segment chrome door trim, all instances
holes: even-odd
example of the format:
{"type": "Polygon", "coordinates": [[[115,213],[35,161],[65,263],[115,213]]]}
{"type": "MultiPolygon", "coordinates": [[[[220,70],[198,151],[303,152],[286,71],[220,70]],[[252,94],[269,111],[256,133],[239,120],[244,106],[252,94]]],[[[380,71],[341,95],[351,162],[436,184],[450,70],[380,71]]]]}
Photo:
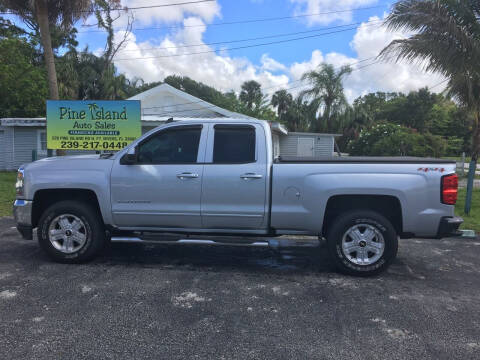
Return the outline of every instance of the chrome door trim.
{"type": "Polygon", "coordinates": [[[226,217],[245,217],[256,218],[260,218],[264,216],[263,214],[248,214],[226,213],[202,213],[202,216],[207,216],[226,217]]]}
{"type": "Polygon", "coordinates": [[[141,211],[137,212],[133,211],[116,211],[112,213],[118,215],[151,215],[172,216],[193,216],[198,215],[194,212],[190,213],[180,213],[164,212],[160,212],[144,211],[146,212],[141,211]]]}

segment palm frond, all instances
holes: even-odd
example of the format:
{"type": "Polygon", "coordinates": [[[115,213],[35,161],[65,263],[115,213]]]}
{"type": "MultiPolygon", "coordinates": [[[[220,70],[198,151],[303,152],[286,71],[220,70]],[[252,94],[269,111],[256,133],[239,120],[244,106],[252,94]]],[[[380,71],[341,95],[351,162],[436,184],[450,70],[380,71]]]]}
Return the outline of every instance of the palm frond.
{"type": "Polygon", "coordinates": [[[448,76],[460,70],[470,68],[480,63],[480,25],[474,11],[467,1],[439,0],[434,1],[422,0],[402,0],[397,3],[390,15],[386,18],[385,23],[390,30],[402,30],[416,33],[407,39],[394,40],[380,53],[379,58],[386,60],[393,57],[396,61],[405,60],[409,62],[427,63],[424,66],[427,71],[436,71],[448,76]]]}

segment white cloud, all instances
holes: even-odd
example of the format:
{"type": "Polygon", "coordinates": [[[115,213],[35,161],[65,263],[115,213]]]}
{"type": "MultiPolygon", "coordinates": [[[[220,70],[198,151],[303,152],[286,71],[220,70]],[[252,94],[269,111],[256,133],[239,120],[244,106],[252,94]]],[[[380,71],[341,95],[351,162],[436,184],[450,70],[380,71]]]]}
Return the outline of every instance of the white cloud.
{"type": "MultiPolygon", "coordinates": [[[[425,72],[419,64],[412,64],[404,61],[396,63],[391,59],[379,63],[353,72],[346,82],[346,87],[348,87],[353,96],[361,95],[375,90],[408,92],[426,86],[433,87],[445,79],[439,74],[425,72]]],[[[393,40],[407,37],[409,34],[403,32],[392,33],[384,27],[374,27],[362,24],[357,31],[350,45],[358,56],[357,60],[366,59],[378,55],[381,50],[393,40]]],[[[373,61],[367,61],[364,63],[359,64],[354,67],[366,66],[373,61]]],[[[433,91],[442,91],[445,85],[433,88],[433,91]]],[[[378,17],[373,17],[368,20],[378,20],[378,17]]]]}
{"type": "MultiPolygon", "coordinates": [[[[211,1],[213,2],[195,3],[174,6],[162,7],[156,7],[141,9],[131,10],[135,19],[135,25],[150,25],[156,23],[166,23],[181,22],[186,16],[195,16],[207,22],[211,22],[216,17],[220,17],[221,13],[221,8],[217,1],[211,1]]],[[[166,4],[172,4],[172,0],[156,0],[152,4],[152,0],[122,0],[122,7],[132,8],[166,4]]],[[[119,27],[125,26],[127,18],[123,13],[122,17],[114,24],[119,27]]]]}
{"type": "MultiPolygon", "coordinates": [[[[262,56],[262,66],[253,65],[248,59],[241,57],[233,57],[223,50],[218,53],[210,52],[214,49],[203,43],[203,34],[206,29],[202,20],[196,17],[189,17],[184,20],[184,28],[172,34],[162,38],[156,44],[150,41],[138,42],[134,34],[129,34],[129,41],[123,50],[117,54],[115,64],[120,72],[124,72],[129,77],[142,77],[146,82],[161,81],[166,77],[175,74],[183,76],[188,76],[197,81],[201,81],[222,91],[234,90],[238,91],[244,81],[255,80],[261,83],[263,87],[270,87],[289,82],[287,74],[274,74],[273,72],[287,68],[267,55],[262,56]],[[201,46],[189,47],[180,47],[189,44],[202,44],[201,46]],[[193,55],[187,54],[204,52],[204,53],[193,55]]],[[[117,33],[116,37],[121,38],[121,34],[117,33]]]]}
{"type": "MultiPolygon", "coordinates": [[[[344,85],[347,98],[350,102],[359,96],[375,91],[398,92],[408,92],[426,86],[433,87],[445,79],[439,74],[425,73],[419,65],[405,62],[396,63],[384,61],[380,62],[375,58],[385,46],[395,39],[404,38],[409,34],[398,32],[394,34],[382,26],[373,26],[363,23],[357,30],[350,45],[357,56],[350,57],[340,53],[333,52],[323,55],[320,50],[314,50],[310,60],[291,65],[289,69],[291,80],[298,80],[304,72],[315,69],[323,62],[332,64],[338,68],[349,63],[354,71],[345,78],[344,85]]],[[[445,88],[445,83],[432,89],[432,91],[439,92],[445,88]]],[[[369,21],[379,21],[379,17],[371,17],[369,21]]],[[[296,88],[296,92],[302,89],[296,88]]]]}
{"type": "Polygon", "coordinates": [[[274,72],[277,71],[284,71],[288,68],[283,64],[279,62],[268,56],[270,55],[266,54],[263,54],[261,58],[262,69],[265,70],[274,72]]]}
{"type": "MultiPolygon", "coordinates": [[[[298,81],[304,72],[317,68],[323,61],[338,67],[350,63],[354,71],[344,79],[345,92],[350,102],[360,95],[377,91],[397,91],[406,92],[426,86],[432,87],[444,80],[440,75],[423,72],[417,65],[402,63],[378,62],[375,58],[382,49],[391,41],[409,35],[404,33],[392,33],[384,27],[374,26],[366,22],[359,26],[350,44],[355,56],[350,56],[336,52],[323,53],[318,49],[314,50],[308,60],[287,65],[282,63],[266,54],[262,55],[258,66],[246,58],[229,53],[227,49],[211,53],[214,48],[205,44],[203,38],[207,26],[201,18],[192,16],[183,20],[183,28],[155,39],[142,42],[138,41],[134,34],[130,34],[128,44],[116,57],[115,65],[130,78],[137,76],[148,82],[159,81],[170,75],[188,76],[197,81],[201,81],[222,91],[234,90],[239,92],[242,82],[249,80],[255,80],[261,83],[266,93],[270,94],[285,87],[295,94],[304,89],[298,81]],[[194,47],[180,47],[189,44],[201,44],[194,47]],[[205,52],[197,55],[187,55],[193,52],[205,52]]],[[[444,83],[432,89],[437,92],[444,89],[444,83]]],[[[380,21],[379,17],[371,17],[368,21],[380,21]]]]}
{"type": "Polygon", "coordinates": [[[300,63],[296,62],[290,67],[290,74],[294,81],[299,80],[304,73],[308,71],[312,70],[316,68],[325,61],[323,54],[320,50],[314,50],[312,53],[311,59],[305,62],[300,63]]]}
{"type": "Polygon", "coordinates": [[[319,14],[305,17],[306,23],[309,25],[313,25],[317,24],[326,25],[338,21],[345,23],[351,22],[353,18],[353,11],[348,11],[349,9],[353,9],[370,5],[377,3],[378,0],[289,0],[296,5],[294,9],[294,15],[319,14]]]}

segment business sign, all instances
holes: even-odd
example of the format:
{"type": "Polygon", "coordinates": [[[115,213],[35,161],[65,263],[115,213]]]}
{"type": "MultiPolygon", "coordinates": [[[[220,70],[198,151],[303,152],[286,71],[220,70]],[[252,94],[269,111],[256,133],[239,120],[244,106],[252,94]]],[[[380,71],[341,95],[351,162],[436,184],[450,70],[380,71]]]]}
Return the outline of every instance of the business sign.
{"type": "Polygon", "coordinates": [[[80,101],[47,100],[47,149],[102,150],[120,150],[141,135],[141,120],[140,101],[135,100],[113,101],[96,101],[92,100],[80,101]]]}

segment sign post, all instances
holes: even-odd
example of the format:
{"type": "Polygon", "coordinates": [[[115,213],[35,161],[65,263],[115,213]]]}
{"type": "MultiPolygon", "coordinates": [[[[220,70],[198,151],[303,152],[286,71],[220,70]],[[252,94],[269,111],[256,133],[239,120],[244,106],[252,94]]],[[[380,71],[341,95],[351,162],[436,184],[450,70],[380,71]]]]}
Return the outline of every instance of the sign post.
{"type": "Polygon", "coordinates": [[[101,100],[97,101],[92,100],[80,101],[47,100],[47,149],[77,150],[120,150],[141,135],[140,101],[136,100],[108,101],[101,100]]]}

